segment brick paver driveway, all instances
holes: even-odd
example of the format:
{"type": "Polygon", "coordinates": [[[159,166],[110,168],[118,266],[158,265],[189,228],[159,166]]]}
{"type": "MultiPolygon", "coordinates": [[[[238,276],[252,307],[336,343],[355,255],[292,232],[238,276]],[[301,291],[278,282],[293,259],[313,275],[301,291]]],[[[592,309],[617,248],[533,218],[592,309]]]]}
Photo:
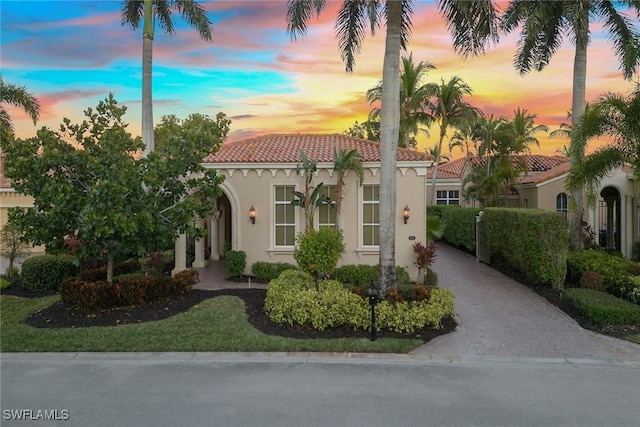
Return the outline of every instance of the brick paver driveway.
{"type": "Polygon", "coordinates": [[[476,261],[474,257],[444,244],[439,244],[433,269],[438,275],[439,286],[452,290],[456,298],[456,318],[458,325],[456,332],[438,338],[414,350],[413,354],[456,358],[499,357],[515,357],[587,359],[640,362],[640,345],[602,335],[583,329],[570,317],[525,286],[483,264],[476,261]]]}

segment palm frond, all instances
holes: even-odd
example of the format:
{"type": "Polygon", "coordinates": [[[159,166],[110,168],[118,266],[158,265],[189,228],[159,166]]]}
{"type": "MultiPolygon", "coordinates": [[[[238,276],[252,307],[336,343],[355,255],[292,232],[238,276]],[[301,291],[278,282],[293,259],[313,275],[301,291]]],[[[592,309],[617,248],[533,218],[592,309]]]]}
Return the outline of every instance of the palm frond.
{"type": "Polygon", "coordinates": [[[293,40],[296,40],[298,36],[302,36],[306,35],[308,22],[315,14],[316,18],[326,6],[326,0],[288,0],[287,5],[287,32],[293,40]]]}
{"type": "Polygon", "coordinates": [[[452,33],[454,49],[465,57],[472,55],[484,54],[487,45],[497,44],[499,38],[498,33],[498,13],[493,1],[489,0],[471,1],[443,0],[438,0],[438,9],[445,19],[447,29],[452,33]]]}

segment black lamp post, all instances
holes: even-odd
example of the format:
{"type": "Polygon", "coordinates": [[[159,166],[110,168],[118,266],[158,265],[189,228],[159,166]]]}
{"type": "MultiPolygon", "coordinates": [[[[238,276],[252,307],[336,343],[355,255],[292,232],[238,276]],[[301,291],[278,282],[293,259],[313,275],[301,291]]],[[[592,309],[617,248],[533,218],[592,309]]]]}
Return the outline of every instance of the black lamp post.
{"type": "Polygon", "coordinates": [[[379,297],[377,289],[375,289],[373,279],[371,279],[370,283],[370,287],[367,292],[369,303],[371,307],[371,341],[375,341],[377,338],[376,317],[375,308],[379,301],[379,297]]]}

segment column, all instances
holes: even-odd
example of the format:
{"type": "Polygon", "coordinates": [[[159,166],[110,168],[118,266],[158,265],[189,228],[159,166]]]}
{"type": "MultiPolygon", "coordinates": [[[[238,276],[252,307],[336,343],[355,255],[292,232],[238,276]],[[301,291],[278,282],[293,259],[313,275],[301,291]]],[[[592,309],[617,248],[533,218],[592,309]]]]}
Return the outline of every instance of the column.
{"type": "Polygon", "coordinates": [[[625,195],[625,211],[624,219],[619,227],[620,227],[621,239],[621,250],[624,256],[629,259],[632,259],[633,255],[633,244],[634,240],[633,231],[633,195],[625,195]]]}
{"type": "MultiPolygon", "coordinates": [[[[194,269],[195,268],[203,268],[207,266],[207,262],[204,258],[205,254],[205,238],[203,237],[195,240],[195,259],[192,265],[194,269]]],[[[202,229],[204,228],[204,220],[199,218],[196,222],[197,228],[202,229]]]]}
{"type": "Polygon", "coordinates": [[[210,260],[219,260],[220,258],[219,228],[219,224],[220,211],[215,211],[213,216],[211,217],[209,230],[210,236],[209,240],[211,248],[210,260]]]}
{"type": "Polygon", "coordinates": [[[186,270],[186,234],[180,233],[175,242],[175,266],[172,272],[172,276],[180,272],[186,270]]]}

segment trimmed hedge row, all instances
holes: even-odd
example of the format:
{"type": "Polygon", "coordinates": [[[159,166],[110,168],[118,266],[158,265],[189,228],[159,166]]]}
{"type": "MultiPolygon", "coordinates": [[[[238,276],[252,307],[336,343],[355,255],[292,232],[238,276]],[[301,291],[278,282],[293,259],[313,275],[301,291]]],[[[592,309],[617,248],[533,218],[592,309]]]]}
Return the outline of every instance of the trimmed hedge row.
{"type": "Polygon", "coordinates": [[[252,275],[259,281],[267,282],[271,280],[275,279],[284,271],[291,269],[297,270],[299,268],[297,266],[289,263],[285,263],[279,262],[275,263],[260,261],[253,264],[251,268],[252,275]]]}
{"type": "MultiPolygon", "coordinates": [[[[335,279],[342,283],[360,286],[368,287],[371,281],[377,284],[379,275],[379,265],[353,264],[348,264],[336,268],[335,273],[335,279]]],[[[398,284],[406,284],[411,282],[411,279],[407,271],[402,266],[396,266],[396,279],[398,284]]]]}
{"type": "MultiPolygon", "coordinates": [[[[276,279],[270,282],[265,300],[265,310],[269,318],[275,323],[292,325],[296,324],[309,326],[321,330],[326,328],[344,325],[358,329],[367,329],[370,324],[370,308],[367,301],[349,290],[336,280],[322,280],[318,282],[319,291],[316,291],[315,282],[310,275],[301,271],[289,270],[284,272],[276,279]]],[[[454,296],[449,290],[436,288],[431,290],[429,299],[415,302],[404,302],[392,303],[385,300],[377,305],[378,328],[402,332],[413,332],[418,329],[428,326],[439,328],[443,319],[453,314],[454,308],[454,296]]]]}
{"type": "Polygon", "coordinates": [[[476,225],[476,217],[479,213],[481,209],[462,207],[455,205],[431,205],[427,207],[427,215],[432,215],[439,216],[444,224],[444,229],[443,240],[456,247],[463,247],[471,253],[475,253],[476,245],[476,235],[475,231],[476,225]]]}
{"type": "Polygon", "coordinates": [[[78,261],[75,257],[67,255],[41,255],[28,258],[22,263],[21,278],[21,287],[32,291],[49,290],[57,290],[60,286],[64,278],[72,276],[78,273],[78,261]]]}
{"type": "Polygon", "coordinates": [[[606,293],[588,289],[571,288],[566,290],[563,297],[570,304],[577,309],[591,321],[598,326],[615,325],[635,325],[640,324],[640,306],[628,302],[606,293]]]}
{"type": "Polygon", "coordinates": [[[534,285],[552,286],[557,289],[564,283],[567,267],[567,258],[569,243],[569,235],[566,218],[562,214],[534,209],[494,208],[484,208],[485,236],[486,242],[489,249],[491,258],[506,263],[508,267],[516,270],[530,283],[534,285]]]}
{"type": "Polygon", "coordinates": [[[198,280],[198,274],[196,270],[185,270],[172,277],[157,275],[129,274],[118,277],[111,286],[107,281],[86,281],[78,277],[71,277],[64,279],[60,291],[62,301],[90,313],[122,306],[138,306],[187,293],[198,280]]]}

